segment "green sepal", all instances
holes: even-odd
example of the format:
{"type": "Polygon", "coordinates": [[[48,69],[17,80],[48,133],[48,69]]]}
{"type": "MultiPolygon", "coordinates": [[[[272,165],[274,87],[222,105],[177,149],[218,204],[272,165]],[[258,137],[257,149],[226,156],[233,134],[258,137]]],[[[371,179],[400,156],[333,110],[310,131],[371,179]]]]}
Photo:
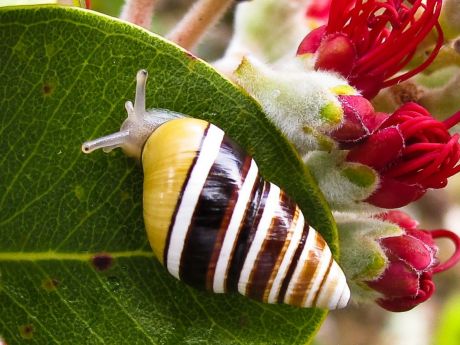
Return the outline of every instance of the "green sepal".
{"type": "Polygon", "coordinates": [[[347,151],[341,151],[336,150],[329,152],[316,151],[306,155],[304,160],[310,169],[333,211],[350,212],[377,212],[380,210],[364,201],[377,189],[379,182],[379,177],[377,172],[370,167],[357,163],[345,162],[347,151]]]}
{"type": "Polygon", "coordinates": [[[379,243],[382,238],[403,235],[401,228],[394,224],[371,218],[367,218],[362,216],[337,218],[338,225],[340,233],[340,243],[342,250],[341,265],[347,277],[352,292],[353,300],[361,302],[372,301],[376,298],[378,294],[366,285],[366,281],[371,281],[379,278],[386,268],[388,261],[385,253],[379,243]]]}

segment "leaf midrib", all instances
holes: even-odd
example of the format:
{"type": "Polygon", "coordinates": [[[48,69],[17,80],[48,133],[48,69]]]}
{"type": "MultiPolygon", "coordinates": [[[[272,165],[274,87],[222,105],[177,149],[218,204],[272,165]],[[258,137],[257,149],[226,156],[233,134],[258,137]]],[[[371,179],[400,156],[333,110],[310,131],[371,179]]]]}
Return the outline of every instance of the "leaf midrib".
{"type": "Polygon", "coordinates": [[[29,261],[33,262],[42,261],[88,261],[97,256],[103,254],[112,257],[113,259],[138,257],[153,258],[154,256],[152,251],[140,250],[136,250],[132,251],[122,251],[112,252],[106,251],[89,253],[91,252],[60,252],[54,251],[32,252],[0,252],[0,261],[29,261]]]}

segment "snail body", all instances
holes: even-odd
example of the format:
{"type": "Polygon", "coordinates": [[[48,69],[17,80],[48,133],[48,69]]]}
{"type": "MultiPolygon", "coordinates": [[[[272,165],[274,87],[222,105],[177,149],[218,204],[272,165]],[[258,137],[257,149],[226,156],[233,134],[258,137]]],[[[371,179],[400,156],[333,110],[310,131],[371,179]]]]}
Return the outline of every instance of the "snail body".
{"type": "Polygon", "coordinates": [[[127,103],[128,118],[117,133],[83,144],[83,151],[88,153],[98,148],[112,149],[120,146],[129,154],[141,159],[144,172],[144,193],[143,198],[144,220],[149,240],[156,257],[172,275],[189,285],[217,293],[236,292],[264,303],[284,303],[301,307],[317,307],[331,309],[342,308],[348,303],[350,292],[344,275],[323,238],[308,224],[299,208],[278,186],[263,179],[259,174],[256,162],[219,128],[205,121],[162,110],[145,111],[145,86],[147,73],[139,70],[135,104],[127,103]]]}

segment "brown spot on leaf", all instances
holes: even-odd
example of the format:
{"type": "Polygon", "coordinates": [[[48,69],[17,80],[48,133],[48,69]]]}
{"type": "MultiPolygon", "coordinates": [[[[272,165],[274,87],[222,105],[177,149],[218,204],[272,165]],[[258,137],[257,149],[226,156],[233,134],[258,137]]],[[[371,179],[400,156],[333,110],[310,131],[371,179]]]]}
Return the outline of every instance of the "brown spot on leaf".
{"type": "Polygon", "coordinates": [[[42,87],[42,91],[45,96],[48,96],[52,94],[54,90],[54,86],[50,83],[49,82],[45,82],[42,87]]]}
{"type": "Polygon", "coordinates": [[[32,339],[35,331],[34,326],[31,324],[20,325],[19,330],[20,336],[24,339],[32,339]]]}
{"type": "Polygon", "coordinates": [[[43,280],[41,285],[43,289],[44,289],[49,292],[55,291],[60,283],[56,278],[50,278],[48,277],[43,280]]]}
{"type": "Polygon", "coordinates": [[[100,253],[93,256],[91,261],[96,270],[101,271],[105,271],[109,269],[113,264],[113,258],[110,254],[106,253],[100,253]]]}

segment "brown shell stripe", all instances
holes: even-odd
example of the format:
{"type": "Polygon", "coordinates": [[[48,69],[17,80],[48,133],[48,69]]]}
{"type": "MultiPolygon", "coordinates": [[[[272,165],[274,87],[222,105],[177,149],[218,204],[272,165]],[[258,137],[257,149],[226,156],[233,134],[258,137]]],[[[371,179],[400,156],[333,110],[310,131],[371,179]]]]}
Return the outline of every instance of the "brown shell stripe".
{"type": "Polygon", "coordinates": [[[296,281],[292,282],[294,285],[291,295],[286,297],[290,298],[286,302],[293,305],[300,306],[304,304],[308,294],[311,289],[317,273],[317,269],[321,260],[321,255],[326,244],[318,234],[316,231],[311,231],[310,235],[314,237],[312,241],[313,245],[303,249],[308,251],[306,259],[303,263],[299,261],[299,265],[303,264],[299,275],[296,281]]]}
{"type": "Polygon", "coordinates": [[[259,223],[262,216],[270,189],[271,184],[259,178],[259,187],[251,205],[251,210],[245,219],[237,240],[235,249],[232,258],[231,264],[227,278],[227,291],[231,291],[238,292],[238,284],[245,260],[255,235],[259,223]]]}
{"type": "Polygon", "coordinates": [[[186,235],[180,263],[180,279],[193,286],[205,289],[208,271],[221,228],[226,226],[236,202],[238,193],[248,169],[244,165],[249,162],[244,151],[226,136],[224,136],[217,155],[208,174],[198,200],[186,235]]]}
{"type": "Polygon", "coordinates": [[[286,292],[297,264],[305,245],[307,238],[309,234],[309,226],[305,219],[304,226],[301,239],[300,238],[299,244],[292,259],[291,263],[282,284],[280,291],[278,295],[278,303],[283,303],[285,298],[286,292]]]}
{"type": "Polygon", "coordinates": [[[295,203],[290,200],[282,190],[279,197],[277,206],[274,211],[270,226],[251,272],[245,295],[257,300],[262,301],[266,289],[270,278],[273,272],[275,266],[278,261],[279,255],[285,244],[288,231],[291,226],[296,207],[295,203]]]}
{"type": "Polygon", "coordinates": [[[302,237],[304,230],[305,221],[302,213],[297,205],[298,217],[293,225],[289,243],[280,265],[277,270],[273,283],[273,285],[268,295],[268,303],[278,303],[278,297],[281,291],[282,285],[287,275],[293,259],[298,248],[302,240],[302,237]]]}
{"type": "MultiPolygon", "coordinates": [[[[261,177],[257,174],[247,203],[245,209],[235,240],[233,242],[232,248],[229,255],[227,268],[224,277],[224,282],[223,284],[225,292],[230,291],[237,291],[235,290],[231,290],[232,287],[237,285],[240,270],[241,270],[243,258],[241,258],[245,251],[245,243],[248,241],[249,231],[251,229],[256,217],[260,201],[263,195],[264,182],[261,177]]],[[[252,159],[252,164],[256,164],[252,159]]]]}
{"type": "Polygon", "coordinates": [[[213,290],[214,277],[216,268],[217,262],[221,253],[223,243],[225,236],[227,230],[232,216],[235,209],[235,206],[238,199],[240,189],[245,180],[250,167],[252,162],[251,156],[247,156],[243,164],[240,176],[241,176],[241,183],[233,188],[233,193],[230,198],[231,202],[227,205],[220,227],[215,240],[214,246],[211,257],[209,261],[206,278],[206,290],[213,290]]]}
{"type": "Polygon", "coordinates": [[[314,306],[317,304],[319,295],[321,294],[323,285],[328,278],[328,275],[332,266],[334,262],[331,251],[322,237],[317,233],[316,234],[315,242],[312,246],[308,256],[314,255],[316,264],[315,271],[311,280],[310,284],[302,302],[302,306],[314,306]]]}
{"type": "MultiPolygon", "coordinates": [[[[329,275],[333,262],[333,258],[331,255],[327,270],[322,279],[321,283],[319,287],[315,293],[315,296],[313,300],[313,305],[316,306],[320,292],[323,290],[324,283],[325,283],[329,275]]],[[[337,284],[329,284],[329,288],[333,287],[334,289],[336,285],[337,284]]]]}
{"type": "Polygon", "coordinates": [[[269,295],[271,290],[273,286],[274,281],[291,241],[293,233],[299,219],[300,210],[296,205],[294,215],[291,222],[291,225],[287,232],[283,247],[280,252],[278,256],[277,260],[273,268],[264,293],[262,301],[264,302],[268,302],[269,295]]]}
{"type": "Polygon", "coordinates": [[[322,306],[327,302],[328,307],[332,309],[337,307],[342,296],[343,295],[345,286],[344,282],[337,278],[340,274],[340,267],[332,260],[331,266],[320,291],[319,292],[317,300],[315,302],[317,306],[321,305],[322,306]]]}

